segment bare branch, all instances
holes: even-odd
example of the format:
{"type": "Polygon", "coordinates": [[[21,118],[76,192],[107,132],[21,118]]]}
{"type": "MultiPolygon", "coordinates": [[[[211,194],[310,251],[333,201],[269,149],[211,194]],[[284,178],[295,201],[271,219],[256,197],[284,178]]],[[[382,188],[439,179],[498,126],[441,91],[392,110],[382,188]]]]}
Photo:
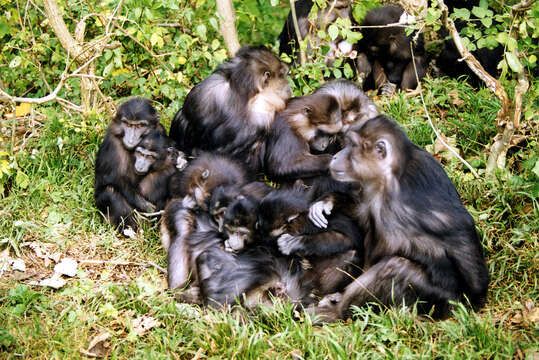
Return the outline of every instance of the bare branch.
{"type": "Polygon", "coordinates": [[[435,134],[442,144],[460,161],[468,168],[475,178],[479,178],[479,174],[475,170],[465,159],[461,157],[457,150],[455,149],[446,142],[440,132],[436,128],[433,123],[432,118],[431,118],[425,103],[421,84],[418,75],[415,60],[413,46],[411,43],[410,47],[412,55],[412,60],[414,68],[414,71],[418,85],[417,89],[419,90],[419,93],[425,113],[427,117],[429,124],[435,134]]]}
{"type": "MultiPolygon", "coordinates": [[[[521,70],[518,74],[518,82],[515,88],[514,102],[513,117],[513,121],[506,124],[503,133],[498,135],[491,148],[488,160],[487,161],[487,173],[492,173],[496,167],[501,169],[505,168],[506,162],[507,152],[511,146],[511,142],[516,130],[520,128],[520,120],[522,109],[522,98],[529,88],[529,81],[523,66],[521,70]]],[[[514,53],[516,57],[516,51],[514,53]]]]}
{"type": "Polygon", "coordinates": [[[64,49],[74,58],[82,62],[86,61],[90,54],[84,52],[82,47],[73,37],[70,33],[63,19],[60,11],[55,0],[43,0],[49,23],[53,29],[64,49]]]}
{"type": "Polygon", "coordinates": [[[529,9],[533,4],[537,0],[524,0],[512,6],[511,7],[512,11],[523,11],[529,9]]]}
{"type": "Polygon", "coordinates": [[[495,78],[490,75],[464,45],[452,19],[448,15],[448,9],[443,0],[438,0],[439,3],[442,10],[444,25],[450,32],[454,42],[459,52],[470,68],[480,79],[484,81],[486,85],[500,100],[502,104],[501,108],[497,115],[498,123],[500,123],[504,121],[508,115],[508,111],[510,106],[510,100],[505,90],[495,78]]]}
{"type": "Polygon", "coordinates": [[[113,22],[113,25],[118,29],[125,35],[132,39],[134,41],[145,50],[153,57],[166,69],[172,74],[173,72],[169,67],[169,66],[162,61],[154,52],[143,44],[121,27],[115,22],[113,22]]]}
{"type": "Polygon", "coordinates": [[[127,261],[105,260],[100,260],[89,259],[85,260],[78,260],[81,265],[87,264],[96,265],[104,265],[127,266],[134,266],[149,267],[153,267],[165,274],[167,274],[167,270],[153,262],[144,263],[140,263],[127,261]]]}
{"type": "Polygon", "coordinates": [[[298,46],[300,53],[300,64],[305,66],[306,62],[306,55],[304,50],[302,47],[302,43],[303,41],[298,22],[296,13],[295,4],[295,0],[290,0],[291,13],[296,36],[298,42],[298,46]]]}
{"type": "Polygon", "coordinates": [[[41,104],[46,103],[50,101],[56,100],[65,104],[69,104],[72,109],[77,111],[81,111],[81,108],[74,104],[73,104],[66,100],[58,97],[58,92],[62,89],[64,85],[66,80],[71,77],[75,76],[98,57],[97,55],[88,60],[88,61],[74,71],[73,73],[69,74],[67,73],[70,66],[72,62],[67,59],[66,62],[66,67],[60,78],[60,80],[56,87],[51,93],[46,96],[39,98],[19,97],[10,95],[6,92],[0,89],[0,100],[7,101],[14,103],[17,102],[21,102],[35,104],[41,104]]]}
{"type": "Polygon", "coordinates": [[[236,17],[232,0],[216,0],[217,8],[218,12],[220,15],[220,30],[225,42],[226,47],[230,57],[233,57],[239,49],[240,45],[235,25],[236,17]]]}

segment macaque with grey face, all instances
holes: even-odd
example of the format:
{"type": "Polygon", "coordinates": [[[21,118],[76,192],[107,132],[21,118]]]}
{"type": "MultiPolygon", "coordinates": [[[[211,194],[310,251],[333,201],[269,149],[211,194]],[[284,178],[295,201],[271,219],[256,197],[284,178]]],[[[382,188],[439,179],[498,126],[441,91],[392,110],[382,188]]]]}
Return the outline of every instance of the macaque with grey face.
{"type": "Polygon", "coordinates": [[[167,201],[170,197],[169,190],[169,181],[173,175],[183,170],[187,166],[187,161],[183,153],[176,149],[173,142],[159,130],[154,130],[145,136],[135,149],[134,156],[134,166],[136,174],[141,177],[139,184],[139,193],[146,199],[155,205],[157,211],[164,209],[167,201]]]}
{"type": "Polygon", "coordinates": [[[141,195],[139,189],[140,176],[135,172],[135,162],[133,156],[134,150],[145,135],[155,130],[165,134],[165,130],[159,122],[159,116],[148,100],[143,98],[131,98],[118,107],[116,115],[108,127],[107,132],[98,150],[95,167],[95,183],[94,196],[97,207],[109,222],[121,229],[125,227],[137,228],[137,224],[133,216],[134,210],[153,212],[157,207],[141,195]]]}
{"type": "Polygon", "coordinates": [[[454,186],[439,163],[428,153],[411,142],[395,122],[386,116],[380,115],[359,126],[350,128],[346,136],[346,147],[335,155],[330,165],[331,174],[336,180],[356,183],[363,189],[356,196],[354,216],[359,226],[366,230],[365,245],[365,271],[354,282],[347,286],[343,294],[335,294],[322,300],[314,310],[323,320],[332,321],[350,316],[352,304],[360,307],[369,302],[376,302],[385,306],[417,303],[419,311],[435,318],[442,318],[448,316],[452,301],[469,301],[474,308],[480,307],[485,300],[490,279],[473,218],[464,207],[454,186]]]}
{"type": "Polygon", "coordinates": [[[286,101],[292,94],[287,77],[288,66],[268,49],[262,46],[244,46],[229,60],[221,64],[215,72],[194,87],[187,96],[181,109],[175,116],[170,128],[170,136],[176,141],[179,149],[190,155],[195,155],[201,151],[209,151],[231,157],[247,165],[249,170],[256,173],[263,169],[264,145],[267,134],[274,120],[275,113],[283,109],[286,101]]]}

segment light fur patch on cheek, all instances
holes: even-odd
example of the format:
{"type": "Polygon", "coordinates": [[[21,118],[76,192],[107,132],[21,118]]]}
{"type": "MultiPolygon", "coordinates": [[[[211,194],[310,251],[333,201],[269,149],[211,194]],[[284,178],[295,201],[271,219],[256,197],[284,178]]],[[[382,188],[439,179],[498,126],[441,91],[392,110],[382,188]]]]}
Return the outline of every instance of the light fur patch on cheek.
{"type": "Polygon", "coordinates": [[[275,112],[284,109],[285,105],[284,100],[273,92],[268,90],[264,90],[253,97],[248,104],[251,114],[251,123],[258,127],[269,128],[274,118],[275,112]]]}

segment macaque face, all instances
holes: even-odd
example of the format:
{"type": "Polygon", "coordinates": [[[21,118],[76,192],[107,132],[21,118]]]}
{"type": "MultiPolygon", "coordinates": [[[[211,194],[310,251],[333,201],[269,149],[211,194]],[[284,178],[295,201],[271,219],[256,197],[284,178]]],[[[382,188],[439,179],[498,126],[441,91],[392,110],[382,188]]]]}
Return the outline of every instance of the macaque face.
{"type": "Polygon", "coordinates": [[[330,170],[332,177],[339,181],[357,182],[365,186],[375,183],[383,184],[389,181],[394,175],[396,168],[403,166],[399,162],[403,156],[395,153],[395,143],[398,139],[390,132],[393,130],[386,127],[379,121],[380,117],[367,121],[363,126],[351,128],[346,135],[346,145],[344,149],[335,155],[330,165],[330,170]]]}

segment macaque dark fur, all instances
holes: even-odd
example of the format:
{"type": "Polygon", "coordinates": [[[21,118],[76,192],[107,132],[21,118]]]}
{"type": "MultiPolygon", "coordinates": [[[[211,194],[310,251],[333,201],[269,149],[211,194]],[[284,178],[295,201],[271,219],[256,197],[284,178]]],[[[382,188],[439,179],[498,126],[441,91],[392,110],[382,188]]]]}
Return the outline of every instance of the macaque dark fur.
{"type": "Polygon", "coordinates": [[[108,128],[97,154],[95,168],[95,183],[94,196],[97,208],[102,212],[107,220],[120,228],[127,227],[137,228],[137,224],[133,216],[133,210],[152,212],[157,207],[141,195],[139,188],[140,176],[136,174],[134,166],[134,150],[144,136],[153,130],[157,130],[165,134],[165,130],[159,122],[159,117],[156,111],[145,98],[132,98],[120,105],[114,118],[108,128]]]}
{"type": "MultiPolygon", "coordinates": [[[[354,24],[354,20],[352,16],[351,1],[347,0],[327,1],[326,7],[322,9],[318,9],[317,17],[315,21],[308,19],[314,2],[310,0],[299,0],[295,2],[296,17],[302,40],[308,38],[307,45],[306,55],[309,55],[313,46],[319,46],[321,42],[317,35],[319,30],[325,29],[339,18],[346,19],[350,19],[352,24],[354,24]]],[[[293,23],[291,11],[279,36],[279,54],[285,53],[293,58],[294,62],[299,55],[299,48],[297,35],[293,23]]],[[[324,44],[328,46],[329,50],[324,55],[325,62],[327,66],[331,67],[338,56],[343,55],[349,55],[353,49],[352,45],[347,43],[340,35],[337,38],[324,44]]]]}
{"type": "Polygon", "coordinates": [[[172,196],[176,198],[181,197],[190,196],[195,202],[197,206],[207,210],[209,200],[213,190],[217,187],[225,185],[232,185],[241,186],[247,182],[250,178],[248,173],[244,166],[238,162],[225,156],[207,153],[202,153],[199,157],[192,161],[181,174],[175,175],[170,184],[172,196]]]}
{"type": "Polygon", "coordinates": [[[354,220],[344,214],[337,212],[332,213],[328,218],[328,227],[324,229],[317,228],[309,219],[308,214],[310,200],[306,191],[294,188],[289,190],[274,190],[261,201],[258,210],[258,224],[261,234],[270,241],[277,241],[280,251],[286,255],[295,254],[301,256],[326,256],[353,250],[362,252],[363,246],[363,233],[354,220]],[[281,237],[285,234],[291,235],[288,239],[281,237]]]}
{"type": "Polygon", "coordinates": [[[135,149],[135,171],[142,176],[139,185],[139,191],[141,195],[151,203],[155,205],[155,210],[159,211],[163,209],[170,198],[169,189],[169,181],[174,174],[180,173],[178,167],[178,162],[179,158],[184,158],[183,154],[175,148],[174,142],[167,137],[159,130],[155,130],[146,135],[135,149]],[[136,163],[141,163],[147,166],[144,173],[140,173],[136,163]]]}
{"type": "Polygon", "coordinates": [[[332,157],[326,154],[318,155],[311,154],[309,143],[314,138],[320,130],[328,134],[337,134],[342,128],[341,112],[338,101],[330,94],[315,94],[289,99],[286,108],[277,115],[266,142],[266,172],[269,177],[277,181],[293,181],[299,178],[305,178],[328,174],[328,167],[332,157]]]}
{"type": "Polygon", "coordinates": [[[213,191],[220,186],[227,186],[232,185],[241,186],[248,182],[245,168],[238,163],[224,156],[212,154],[203,154],[190,163],[186,169],[177,177],[172,179],[170,185],[175,198],[169,202],[165,210],[164,218],[161,225],[161,240],[164,248],[168,250],[168,284],[171,289],[184,287],[188,282],[189,278],[196,282],[198,277],[192,271],[196,270],[195,263],[196,259],[191,257],[191,251],[187,239],[192,233],[218,230],[218,225],[208,212],[210,199],[213,191]]]}
{"type": "MultiPolygon", "coordinates": [[[[410,48],[410,44],[414,35],[407,36],[403,28],[399,26],[394,27],[374,28],[365,28],[361,30],[363,37],[357,44],[359,54],[365,54],[368,60],[364,65],[367,69],[357,69],[367,77],[362,89],[378,89],[387,82],[394,84],[403,89],[415,89],[418,85],[412,60],[415,60],[419,81],[425,76],[427,63],[424,51],[423,38],[421,34],[413,45],[414,51],[413,57],[410,48]]],[[[399,5],[386,5],[369,11],[360,26],[368,26],[385,25],[398,22],[404,11],[399,5]]]]}
{"type": "Polygon", "coordinates": [[[341,297],[323,300],[314,311],[328,321],[350,316],[350,305],[362,306],[369,302],[376,302],[386,306],[418,303],[419,312],[430,314],[434,319],[448,316],[451,301],[468,301],[476,308],[482,305],[486,297],[489,280],[489,275],[473,219],[463,205],[455,188],[438,162],[428,153],[411,142],[394,121],[385,116],[379,116],[366,122],[363,126],[351,129],[347,135],[347,146],[333,158],[330,167],[332,176],[337,180],[357,183],[363,188],[354,213],[360,226],[366,229],[365,246],[365,271],[352,284],[348,285],[341,297]]]}
{"type": "Polygon", "coordinates": [[[292,94],[287,78],[288,67],[264,46],[246,46],[241,48],[233,58],[219,66],[215,72],[194,87],[186,97],[182,108],[175,116],[170,128],[170,135],[177,143],[179,149],[190,155],[196,155],[201,150],[227,155],[246,164],[249,169],[255,173],[263,169],[264,140],[277,112],[285,107],[285,102],[292,94]]]}

